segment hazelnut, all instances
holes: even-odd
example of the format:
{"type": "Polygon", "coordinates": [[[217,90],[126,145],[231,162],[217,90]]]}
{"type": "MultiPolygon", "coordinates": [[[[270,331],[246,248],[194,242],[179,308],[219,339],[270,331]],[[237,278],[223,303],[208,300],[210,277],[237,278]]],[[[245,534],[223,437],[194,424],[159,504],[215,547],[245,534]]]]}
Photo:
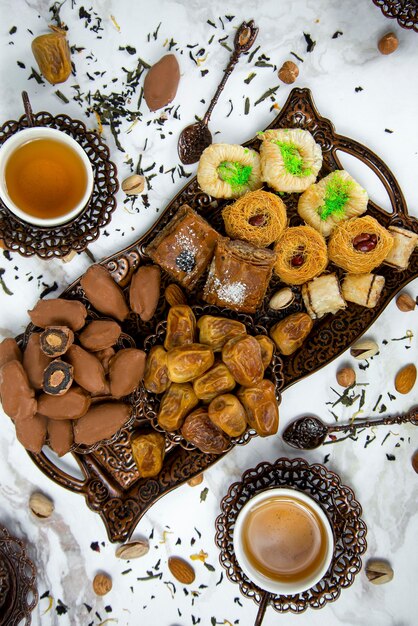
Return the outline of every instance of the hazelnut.
{"type": "Polygon", "coordinates": [[[349,367],[341,368],[337,373],[336,378],[339,385],[343,387],[349,387],[356,382],[356,375],[353,369],[349,367]]]}
{"type": "Polygon", "coordinates": [[[381,54],[386,55],[393,53],[398,47],[399,42],[397,37],[394,32],[389,32],[380,39],[378,43],[378,48],[381,54]]]}
{"type": "Polygon", "coordinates": [[[107,594],[112,588],[112,580],[109,575],[102,573],[98,573],[95,577],[93,581],[93,589],[96,595],[103,596],[107,594]]]}
{"type": "Polygon", "coordinates": [[[203,473],[201,473],[191,478],[187,481],[187,484],[192,487],[197,486],[202,483],[203,479],[203,473]]]}
{"type": "Polygon", "coordinates": [[[128,195],[140,195],[144,191],[145,185],[145,180],[144,176],[141,176],[136,174],[130,176],[123,181],[121,185],[123,191],[128,195]]]}
{"type": "Polygon", "coordinates": [[[295,82],[299,74],[299,70],[296,64],[292,61],[285,61],[278,72],[278,76],[281,81],[287,84],[291,84],[295,82]]]}
{"type": "Polygon", "coordinates": [[[416,303],[414,299],[408,294],[405,291],[398,296],[396,300],[396,304],[400,311],[405,312],[409,312],[415,309],[416,303]]]}

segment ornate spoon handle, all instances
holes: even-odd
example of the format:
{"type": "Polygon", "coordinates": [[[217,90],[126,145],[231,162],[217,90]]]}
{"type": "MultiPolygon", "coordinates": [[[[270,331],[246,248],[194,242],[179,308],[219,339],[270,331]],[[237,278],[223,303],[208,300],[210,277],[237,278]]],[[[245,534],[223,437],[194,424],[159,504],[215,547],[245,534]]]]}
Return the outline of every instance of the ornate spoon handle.
{"type": "Polygon", "coordinates": [[[337,432],[353,430],[354,431],[360,428],[367,428],[382,425],[389,425],[410,422],[415,425],[418,425],[418,407],[413,407],[409,412],[393,416],[387,416],[382,418],[376,419],[369,418],[365,420],[355,421],[350,424],[345,424],[334,426],[328,426],[328,434],[335,432],[337,432]]]}

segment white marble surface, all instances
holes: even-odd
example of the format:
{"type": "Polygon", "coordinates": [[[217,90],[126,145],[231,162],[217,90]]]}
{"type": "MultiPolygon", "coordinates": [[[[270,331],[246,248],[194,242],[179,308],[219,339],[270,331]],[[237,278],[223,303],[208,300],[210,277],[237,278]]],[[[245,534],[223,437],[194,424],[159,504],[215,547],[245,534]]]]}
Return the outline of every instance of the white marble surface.
{"type": "MultiPolygon", "coordinates": [[[[357,139],[379,154],[394,172],[404,191],[411,213],[417,215],[418,119],[416,115],[418,36],[387,20],[370,0],[355,0],[343,3],[337,0],[265,2],[211,2],[162,0],[157,3],[104,0],[86,3],[66,0],[60,14],[68,26],[70,44],[86,48],[73,56],[77,75],[58,87],[71,101],[66,105],[55,95],[56,87],[27,80],[35,63],[30,50],[32,35],[42,34],[51,20],[48,0],[0,0],[1,27],[0,32],[0,121],[21,116],[20,91],[28,90],[35,112],[43,109],[83,119],[91,129],[96,127],[95,117],[88,114],[88,102],[75,103],[73,84],[80,84],[81,91],[123,89],[124,71],[136,68],[138,55],[151,65],[167,51],[166,41],[174,38],[182,76],[175,104],[181,120],[169,113],[163,127],[157,121],[160,114],[150,113],[142,102],[139,120],[128,134],[130,122],[123,122],[120,140],[127,154],[118,151],[106,126],[104,132],[122,180],[131,172],[126,162],[131,157],[135,166],[142,153],[142,167],[151,174],[148,209],[138,200],[131,210],[120,193],[111,225],[90,250],[98,260],[135,241],[154,221],[157,213],[184,184],[176,168],[173,181],[169,170],[177,167],[177,138],[181,129],[206,110],[201,98],[208,103],[230,54],[217,40],[229,34],[228,43],[232,41],[234,29],[243,19],[254,18],[260,29],[257,45],[261,47],[250,64],[246,57],[238,65],[213,116],[211,127],[216,140],[241,143],[269,124],[275,114],[268,99],[254,107],[255,101],[269,88],[279,85],[274,102],[282,106],[291,88],[280,83],[273,68],[253,66],[260,54],[266,54],[277,67],[294,52],[304,59],[296,86],[310,87],[320,113],[332,119],[338,132],[357,139]],[[397,53],[383,58],[375,47],[380,36],[391,29],[397,33],[400,43],[397,53]],[[86,29],[79,13],[81,7],[100,16],[102,30],[94,34],[95,15],[86,29]],[[317,41],[314,51],[307,53],[303,31],[317,41]],[[200,68],[188,55],[205,47],[200,68]],[[132,45],[137,51],[132,56],[118,47],[132,45]],[[243,82],[250,72],[257,72],[249,87],[243,82]],[[244,115],[245,97],[250,97],[250,114],[244,115]],[[219,18],[226,14],[235,16],[231,22],[224,18],[225,31],[219,18]],[[332,39],[337,30],[344,34],[332,39]]],[[[54,601],[48,613],[48,598],[41,599],[33,615],[33,624],[81,625],[107,623],[126,625],[188,626],[193,623],[252,625],[257,605],[241,596],[238,587],[225,578],[217,585],[222,571],[213,539],[220,498],[247,467],[283,456],[295,456],[279,437],[253,440],[248,446],[237,448],[206,473],[201,487],[185,486],[161,499],[140,522],[133,537],[153,535],[149,555],[128,565],[115,558],[100,518],[86,507],[82,498],[55,486],[34,466],[15,438],[9,418],[0,414],[0,522],[29,543],[29,551],[38,568],[38,587],[41,595],[48,591],[54,601]],[[203,548],[215,572],[196,562],[196,598],[185,594],[179,584],[172,598],[167,557],[174,553],[186,558],[203,548]],[[55,512],[48,521],[36,521],[28,514],[28,496],[39,488],[55,500],[55,512]],[[95,597],[90,584],[97,570],[107,572],[113,577],[113,589],[103,600],[95,597]],[[150,570],[162,572],[162,580],[137,581],[150,570]],[[94,552],[89,545],[98,540],[101,552],[94,552]],[[69,608],[60,616],[58,599],[69,608]],[[201,503],[199,494],[207,487],[207,499],[201,503]],[[164,529],[170,530],[165,543],[161,543],[164,529]]],[[[384,587],[371,586],[363,571],[337,601],[320,611],[278,616],[269,608],[263,623],[334,626],[411,626],[416,623],[417,516],[418,486],[409,459],[418,446],[417,433],[412,426],[376,430],[376,439],[365,449],[366,435],[301,455],[312,462],[327,462],[357,494],[369,529],[367,557],[389,558],[396,574],[392,582],[384,587]],[[396,461],[388,462],[386,454],[395,454],[396,461]]],[[[418,361],[417,329],[418,311],[402,315],[392,303],[367,334],[381,343],[381,351],[365,372],[346,354],[316,374],[285,392],[281,408],[281,429],[293,418],[309,411],[332,421],[327,403],[334,400],[335,374],[339,365],[348,362],[356,368],[359,382],[367,383],[364,415],[371,414],[380,393],[389,412],[406,410],[417,403],[417,388],[404,397],[388,400],[396,371],[406,362],[418,361]],[[410,341],[390,341],[404,336],[409,328],[415,333],[410,341]]],[[[0,335],[15,336],[27,325],[26,310],[34,304],[45,287],[58,283],[57,293],[86,269],[91,262],[84,253],[66,265],[58,261],[44,262],[15,255],[0,256],[3,279],[12,295],[0,291],[0,335]]],[[[389,208],[387,194],[374,175],[347,159],[342,161],[383,207],[389,208]]],[[[143,76],[129,106],[135,112],[143,76]]],[[[406,289],[415,298],[418,294],[417,280],[406,289]]],[[[340,417],[350,418],[354,408],[339,411],[340,417]]],[[[184,169],[194,175],[195,165],[184,169]]]]}

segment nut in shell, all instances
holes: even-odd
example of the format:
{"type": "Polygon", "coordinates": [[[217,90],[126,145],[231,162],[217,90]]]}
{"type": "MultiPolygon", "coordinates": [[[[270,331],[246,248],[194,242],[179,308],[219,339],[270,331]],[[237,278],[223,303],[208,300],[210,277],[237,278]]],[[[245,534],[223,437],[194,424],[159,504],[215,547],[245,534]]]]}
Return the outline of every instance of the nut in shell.
{"type": "Polygon", "coordinates": [[[40,519],[45,519],[50,517],[54,510],[54,505],[50,498],[39,492],[36,492],[31,495],[29,502],[30,509],[35,516],[40,519]]]}
{"type": "Polygon", "coordinates": [[[356,381],[356,376],[355,372],[352,368],[348,367],[344,367],[337,372],[336,378],[339,385],[346,388],[352,386],[356,381]]]}
{"type": "Polygon", "coordinates": [[[405,292],[403,292],[398,296],[396,300],[396,304],[399,310],[403,312],[409,312],[414,310],[416,306],[416,302],[410,295],[405,292]]]}
{"type": "Polygon", "coordinates": [[[177,284],[171,284],[166,287],[164,295],[167,302],[170,306],[174,306],[187,304],[186,298],[182,290],[177,284]]]}
{"type": "Polygon", "coordinates": [[[128,560],[132,559],[139,558],[145,555],[149,552],[149,542],[146,540],[137,540],[125,544],[118,547],[115,552],[116,557],[121,559],[128,560]]]}
{"type": "Polygon", "coordinates": [[[193,567],[183,559],[175,556],[168,559],[168,566],[173,576],[182,584],[188,585],[193,583],[195,579],[195,573],[193,567]]]}
{"type": "Polygon", "coordinates": [[[389,582],[393,579],[394,573],[392,568],[388,562],[383,560],[377,559],[372,559],[367,562],[365,570],[366,575],[370,582],[377,585],[384,584],[389,582]]]}
{"type": "Polygon", "coordinates": [[[291,84],[295,82],[299,74],[299,70],[297,65],[292,61],[285,61],[278,72],[278,76],[281,81],[287,84],[291,84]]]}
{"type": "Polygon", "coordinates": [[[109,575],[102,573],[98,573],[95,577],[93,581],[93,589],[97,596],[103,596],[110,592],[112,588],[112,580],[109,575]]]}
{"type": "Polygon", "coordinates": [[[128,195],[140,195],[144,191],[145,185],[145,177],[140,175],[135,174],[130,176],[123,181],[121,185],[123,191],[128,195]]]}
{"type": "Polygon", "coordinates": [[[417,370],[415,365],[411,363],[403,367],[397,374],[395,378],[395,388],[399,393],[406,394],[410,392],[414,386],[416,381],[417,375],[417,370]]]}
{"type": "Polygon", "coordinates": [[[395,33],[390,32],[381,37],[378,43],[378,49],[382,55],[387,55],[393,53],[398,47],[399,43],[398,39],[395,33]]]}
{"type": "Polygon", "coordinates": [[[269,305],[270,309],[275,310],[282,310],[286,308],[292,304],[295,298],[295,296],[291,289],[286,287],[278,291],[274,294],[270,300],[269,305]]]}
{"type": "Polygon", "coordinates": [[[350,350],[351,355],[358,360],[362,360],[370,358],[376,355],[379,351],[379,347],[377,343],[372,340],[362,339],[355,343],[350,350]]]}

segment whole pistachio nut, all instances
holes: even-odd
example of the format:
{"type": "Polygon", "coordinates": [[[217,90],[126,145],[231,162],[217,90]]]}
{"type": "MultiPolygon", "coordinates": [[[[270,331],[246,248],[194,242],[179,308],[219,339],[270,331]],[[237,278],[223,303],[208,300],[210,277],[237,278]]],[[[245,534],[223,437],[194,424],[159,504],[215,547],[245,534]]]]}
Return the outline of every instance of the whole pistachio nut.
{"type": "Polygon", "coordinates": [[[389,582],[393,579],[394,573],[392,568],[388,562],[380,559],[370,559],[367,563],[365,569],[366,575],[370,582],[377,585],[384,584],[389,582]]]}
{"type": "Polygon", "coordinates": [[[290,288],[286,287],[278,291],[274,294],[270,300],[269,305],[270,309],[275,310],[281,310],[287,308],[293,302],[295,297],[294,294],[290,288]]]}
{"type": "Polygon", "coordinates": [[[370,358],[376,355],[379,351],[379,346],[375,341],[366,339],[361,339],[353,345],[350,351],[351,355],[358,360],[362,360],[370,358]]]}
{"type": "Polygon", "coordinates": [[[54,510],[54,505],[50,498],[49,498],[40,492],[36,492],[31,495],[29,502],[30,509],[35,516],[40,519],[44,519],[49,518],[54,510]]]}
{"type": "Polygon", "coordinates": [[[141,557],[145,555],[149,552],[149,541],[145,540],[138,540],[129,542],[122,545],[117,548],[115,552],[116,557],[121,559],[128,560],[137,558],[141,557]]]}
{"type": "Polygon", "coordinates": [[[130,176],[123,181],[121,185],[123,191],[128,195],[140,195],[144,191],[145,185],[145,180],[144,176],[135,174],[130,176]]]}

